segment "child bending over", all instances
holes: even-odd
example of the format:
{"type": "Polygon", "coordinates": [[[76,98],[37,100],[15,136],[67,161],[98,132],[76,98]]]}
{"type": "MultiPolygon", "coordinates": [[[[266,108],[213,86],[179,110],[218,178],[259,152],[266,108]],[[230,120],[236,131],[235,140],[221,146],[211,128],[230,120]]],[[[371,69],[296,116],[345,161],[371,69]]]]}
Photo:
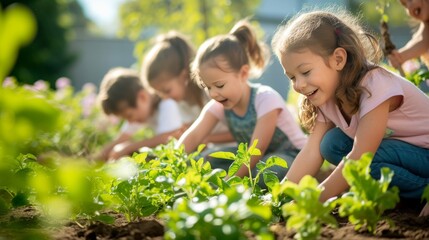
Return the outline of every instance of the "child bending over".
{"type": "Polygon", "coordinates": [[[110,115],[114,115],[126,121],[124,126],[122,127],[121,132],[115,140],[105,146],[95,159],[102,160],[117,159],[123,156],[129,155],[143,147],[154,147],[160,144],[166,143],[170,137],[179,137],[182,132],[182,122],[176,102],[170,99],[161,100],[155,95],[147,91],[143,86],[137,71],[124,68],[112,68],[104,77],[101,83],[98,99],[105,114],[110,115]],[[152,138],[136,141],[131,141],[132,135],[143,126],[151,127],[155,129],[156,136],[152,138]]]}
{"type": "Polygon", "coordinates": [[[321,184],[324,190],[321,195],[322,202],[341,193],[349,187],[342,174],[343,156],[357,161],[364,153],[371,152],[374,156],[370,167],[372,177],[379,180],[381,167],[388,167],[395,172],[391,184],[400,188],[400,196],[408,198],[420,198],[424,188],[429,182],[429,98],[409,81],[375,64],[381,59],[378,43],[369,33],[365,33],[356,20],[348,14],[332,13],[325,11],[315,11],[298,15],[278,30],[273,39],[272,45],[284,69],[285,73],[290,79],[294,89],[304,97],[300,117],[302,123],[311,133],[307,143],[298,155],[286,176],[287,180],[297,182],[305,175],[315,175],[325,159],[338,167],[321,184]]]}
{"type": "MultiPolygon", "coordinates": [[[[190,68],[190,64],[196,55],[193,47],[189,40],[181,33],[175,31],[171,31],[165,34],[162,34],[156,37],[154,45],[145,56],[142,67],[142,79],[145,85],[148,89],[153,91],[159,96],[163,98],[170,98],[176,101],[179,107],[179,112],[184,123],[189,126],[194,122],[200,113],[203,107],[209,100],[207,94],[191,79],[190,68]]],[[[211,135],[205,139],[204,143],[221,143],[234,141],[225,124],[219,124],[211,135]]]]}
{"type": "MultiPolygon", "coordinates": [[[[306,137],[292,115],[288,110],[280,94],[268,86],[260,85],[253,85],[249,83],[249,78],[254,71],[260,71],[265,67],[266,59],[266,49],[263,43],[259,42],[250,24],[246,21],[240,21],[232,29],[229,34],[216,36],[204,42],[198,50],[193,65],[193,73],[198,83],[207,90],[212,99],[204,108],[197,120],[191,126],[180,138],[178,143],[184,145],[187,152],[193,151],[203,140],[220,120],[228,125],[230,131],[238,143],[245,142],[250,146],[257,138],[259,143],[255,146],[261,150],[262,156],[253,156],[250,164],[253,172],[256,173],[256,164],[260,161],[264,161],[273,155],[283,158],[290,164],[306,141],[306,137]]],[[[223,159],[210,159],[213,168],[219,167],[227,170],[231,162],[223,159]]],[[[284,176],[287,170],[279,167],[271,170],[276,172],[278,176],[284,176]]],[[[246,167],[242,166],[237,173],[237,176],[242,177],[248,174],[246,167]]],[[[237,150],[229,148],[223,151],[235,152],[237,150]]]]}

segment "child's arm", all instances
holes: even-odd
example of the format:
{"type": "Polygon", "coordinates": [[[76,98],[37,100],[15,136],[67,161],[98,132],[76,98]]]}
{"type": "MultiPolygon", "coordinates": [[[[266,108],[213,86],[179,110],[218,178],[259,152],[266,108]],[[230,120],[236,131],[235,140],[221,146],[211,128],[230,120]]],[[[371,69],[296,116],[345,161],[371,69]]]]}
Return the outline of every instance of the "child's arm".
{"type": "Polygon", "coordinates": [[[130,143],[125,144],[121,147],[113,149],[113,150],[110,154],[110,159],[117,159],[123,156],[130,155],[134,152],[138,152],[139,149],[143,147],[147,147],[152,148],[157,146],[161,144],[166,144],[171,137],[177,138],[182,134],[184,129],[180,128],[181,129],[176,129],[165,133],[159,134],[151,138],[133,142],[128,142],[130,143]]]}
{"type": "Polygon", "coordinates": [[[127,141],[131,139],[131,135],[127,133],[123,132],[117,138],[111,142],[105,145],[101,151],[93,158],[96,160],[103,160],[105,161],[109,159],[109,156],[115,146],[119,144],[127,141]]]}
{"type": "MultiPolygon", "coordinates": [[[[276,127],[278,118],[281,109],[275,109],[267,113],[258,119],[255,128],[253,132],[251,142],[247,144],[252,145],[254,140],[258,139],[258,143],[256,147],[261,151],[261,156],[255,156],[251,157],[250,166],[252,170],[260,160],[264,154],[270,143],[276,127]]],[[[246,166],[243,165],[237,172],[236,175],[240,177],[248,176],[249,171],[246,166]]]]}
{"type": "Polygon", "coordinates": [[[421,211],[419,215],[420,217],[427,216],[429,215],[429,202],[427,202],[424,207],[421,211]]]}
{"type": "MultiPolygon", "coordinates": [[[[362,117],[359,123],[355,137],[353,147],[350,153],[346,157],[349,159],[357,160],[361,158],[362,154],[369,152],[374,153],[376,152],[383,138],[387,124],[390,102],[395,98],[393,97],[382,103],[362,117]]],[[[324,189],[319,200],[324,201],[341,193],[348,189],[348,185],[342,174],[344,163],[342,160],[334,171],[321,184],[324,189]]]]}
{"type": "Polygon", "coordinates": [[[189,153],[197,148],[199,144],[203,143],[204,138],[209,135],[209,134],[218,122],[219,121],[213,114],[206,110],[203,110],[197,119],[184,133],[177,142],[177,146],[184,145],[185,147],[185,151],[189,153]]]}
{"type": "Polygon", "coordinates": [[[234,142],[235,140],[232,134],[228,131],[227,132],[215,133],[211,134],[205,138],[203,142],[206,143],[223,143],[234,142]]]}
{"type": "Polygon", "coordinates": [[[412,38],[405,46],[398,50],[393,51],[388,57],[390,63],[393,67],[398,68],[406,61],[410,59],[417,58],[429,51],[429,28],[425,23],[421,23],[417,32],[414,34],[412,38]]]}
{"type": "Polygon", "coordinates": [[[311,133],[308,138],[307,142],[295,159],[290,167],[286,176],[285,180],[291,181],[297,183],[306,175],[315,176],[323,163],[323,158],[320,153],[320,144],[322,139],[326,132],[334,127],[333,123],[328,123],[316,121],[316,123],[311,133]]]}

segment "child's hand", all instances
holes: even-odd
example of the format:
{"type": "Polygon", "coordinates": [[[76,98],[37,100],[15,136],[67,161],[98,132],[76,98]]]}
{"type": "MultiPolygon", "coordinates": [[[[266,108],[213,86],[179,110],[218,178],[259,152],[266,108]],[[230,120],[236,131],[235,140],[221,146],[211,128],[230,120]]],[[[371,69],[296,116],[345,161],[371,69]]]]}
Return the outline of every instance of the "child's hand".
{"type": "Polygon", "coordinates": [[[404,61],[401,56],[397,50],[393,50],[387,57],[390,65],[397,69],[401,68],[402,64],[404,61]]]}
{"type": "Polygon", "coordinates": [[[419,217],[429,216],[429,202],[427,202],[424,207],[420,213],[419,217]]]}
{"type": "Polygon", "coordinates": [[[128,147],[130,144],[129,142],[125,142],[115,145],[115,146],[109,154],[109,160],[115,160],[120,158],[121,157],[128,155],[130,151],[128,148],[128,147]]]}
{"type": "Polygon", "coordinates": [[[110,148],[106,148],[100,151],[100,152],[95,154],[90,157],[91,160],[96,160],[107,161],[109,157],[111,150],[110,148]]]}
{"type": "Polygon", "coordinates": [[[106,161],[108,159],[108,155],[109,155],[106,151],[102,151],[102,152],[96,154],[90,157],[91,160],[99,160],[106,161]]]}
{"type": "Polygon", "coordinates": [[[174,138],[179,139],[184,132],[186,131],[189,126],[187,125],[182,125],[182,127],[178,129],[171,132],[169,132],[165,134],[166,138],[165,142],[167,142],[170,138],[174,138]]]}

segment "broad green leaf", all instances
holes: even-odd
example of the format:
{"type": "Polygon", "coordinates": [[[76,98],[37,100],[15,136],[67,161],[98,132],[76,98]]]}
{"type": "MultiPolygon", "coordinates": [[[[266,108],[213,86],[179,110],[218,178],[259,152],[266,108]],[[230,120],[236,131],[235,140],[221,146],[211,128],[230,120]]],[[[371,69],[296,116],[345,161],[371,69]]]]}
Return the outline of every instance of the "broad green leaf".
{"type": "Polygon", "coordinates": [[[206,145],[204,144],[200,144],[197,149],[197,152],[200,153],[205,149],[206,145]]]}
{"type": "Polygon", "coordinates": [[[115,218],[112,216],[105,214],[102,214],[95,216],[94,219],[95,220],[108,224],[113,224],[115,222],[115,218]]]}
{"type": "Polygon", "coordinates": [[[264,172],[263,174],[263,178],[265,183],[268,187],[270,189],[275,185],[279,183],[279,180],[276,174],[272,172],[264,172]]]}
{"type": "Polygon", "coordinates": [[[288,167],[286,160],[283,159],[279,157],[275,156],[270,156],[272,157],[268,158],[266,162],[267,166],[267,167],[278,166],[285,168],[289,168],[288,167]]]}
{"type": "Polygon", "coordinates": [[[228,175],[231,176],[235,175],[238,171],[240,168],[242,164],[236,161],[234,162],[233,162],[230,166],[228,170],[228,175]]]}
{"type": "Polygon", "coordinates": [[[257,205],[251,204],[253,205],[248,205],[249,209],[254,213],[258,215],[266,220],[270,220],[272,215],[272,213],[270,209],[271,208],[267,206],[257,205]]]}
{"type": "Polygon", "coordinates": [[[148,152],[142,152],[144,153],[140,153],[134,156],[133,159],[137,162],[135,163],[142,164],[146,163],[147,155],[148,157],[148,152]]]}
{"type": "Polygon", "coordinates": [[[226,159],[229,160],[233,160],[235,159],[235,155],[233,153],[229,152],[213,152],[215,153],[211,153],[209,156],[216,158],[226,159]]]}

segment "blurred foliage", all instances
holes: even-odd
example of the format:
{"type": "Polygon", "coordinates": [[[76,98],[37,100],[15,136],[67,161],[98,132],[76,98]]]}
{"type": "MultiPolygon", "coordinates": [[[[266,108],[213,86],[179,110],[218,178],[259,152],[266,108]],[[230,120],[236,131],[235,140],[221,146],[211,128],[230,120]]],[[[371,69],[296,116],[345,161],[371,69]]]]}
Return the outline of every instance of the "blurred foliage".
{"type": "Polygon", "coordinates": [[[80,6],[76,0],[1,0],[1,8],[5,9],[15,3],[19,3],[29,8],[33,13],[36,19],[37,27],[37,33],[33,42],[27,46],[23,47],[17,56],[17,60],[10,74],[11,76],[15,76],[19,82],[31,84],[40,79],[46,80],[52,83],[58,78],[64,75],[70,65],[76,58],[68,49],[69,40],[72,35],[71,28],[75,26],[82,26],[86,20],[80,6]]]}
{"type": "Polygon", "coordinates": [[[389,17],[389,25],[394,26],[400,27],[405,26],[409,26],[410,22],[410,17],[407,15],[406,10],[400,3],[399,0],[379,0],[375,1],[371,0],[367,0],[363,1],[359,0],[348,0],[348,4],[351,12],[356,13],[360,13],[361,16],[366,23],[378,30],[380,22],[382,18],[382,13],[389,17]]]}
{"type": "Polygon", "coordinates": [[[27,44],[33,40],[36,31],[35,20],[33,15],[29,9],[21,5],[18,4],[11,7],[4,11],[0,8],[0,80],[0,84],[9,72],[15,63],[19,48],[23,45],[27,44]]]}
{"type": "Polygon", "coordinates": [[[207,0],[126,0],[121,6],[119,14],[121,20],[120,27],[121,31],[119,34],[136,41],[144,39],[136,45],[135,54],[138,59],[142,57],[142,54],[147,47],[147,39],[159,33],[166,32],[170,30],[177,30],[192,37],[195,44],[200,44],[208,38],[218,34],[227,34],[237,20],[247,17],[252,17],[261,0],[234,0],[236,1],[224,0],[213,1],[207,0]]]}
{"type": "MultiPolygon", "coordinates": [[[[58,119],[60,111],[45,100],[39,97],[31,91],[25,88],[19,88],[15,89],[7,88],[0,88],[0,130],[2,133],[0,136],[0,171],[9,166],[9,159],[22,150],[23,142],[33,138],[44,131],[54,131],[59,124],[58,119]]],[[[0,34],[0,57],[1,61],[0,68],[0,83],[3,82],[4,76],[8,74],[14,63],[19,49],[23,43],[26,43],[32,39],[35,33],[35,20],[29,9],[22,5],[17,4],[5,9],[4,13],[0,12],[2,26],[0,34]]]]}
{"type": "Polygon", "coordinates": [[[97,90],[95,85],[91,83],[85,84],[81,90],[77,91],[71,86],[68,78],[62,77],[57,80],[55,86],[56,90],[52,90],[48,83],[42,80],[38,80],[35,84],[31,85],[17,86],[8,82],[7,88],[16,89],[26,88],[34,92],[39,97],[46,100],[53,106],[57,108],[63,113],[61,116],[61,126],[54,132],[42,132],[37,137],[23,143],[25,150],[39,156],[44,153],[47,158],[50,154],[45,153],[50,152],[58,153],[63,156],[88,157],[96,152],[100,147],[113,139],[117,131],[118,121],[107,117],[103,114],[100,107],[96,104],[97,90]]]}
{"type": "MultiPolygon", "coordinates": [[[[42,132],[54,131],[59,125],[58,119],[61,111],[48,103],[45,99],[40,98],[30,90],[24,88],[14,89],[0,87],[0,196],[0,213],[5,214],[12,207],[16,207],[28,204],[28,195],[29,191],[24,187],[30,171],[26,167],[26,162],[28,158],[30,162],[36,158],[31,155],[23,155],[18,153],[23,150],[23,143],[31,139],[35,138],[42,132]],[[17,161],[19,163],[17,167],[13,167],[17,161]]],[[[2,83],[5,76],[9,73],[15,62],[18,50],[22,45],[32,40],[35,34],[35,18],[27,7],[17,4],[3,10],[0,8],[0,83],[2,83]]]]}

